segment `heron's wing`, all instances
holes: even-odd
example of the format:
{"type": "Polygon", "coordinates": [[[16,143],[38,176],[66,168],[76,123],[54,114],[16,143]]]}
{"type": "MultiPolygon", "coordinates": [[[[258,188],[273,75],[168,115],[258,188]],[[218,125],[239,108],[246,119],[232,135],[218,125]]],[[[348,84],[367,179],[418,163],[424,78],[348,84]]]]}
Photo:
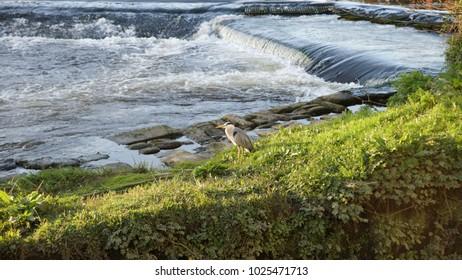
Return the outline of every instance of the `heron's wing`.
{"type": "Polygon", "coordinates": [[[233,136],[235,141],[237,145],[242,147],[250,151],[252,151],[254,148],[250,139],[246,133],[241,129],[239,128],[235,128],[233,131],[233,136]]]}

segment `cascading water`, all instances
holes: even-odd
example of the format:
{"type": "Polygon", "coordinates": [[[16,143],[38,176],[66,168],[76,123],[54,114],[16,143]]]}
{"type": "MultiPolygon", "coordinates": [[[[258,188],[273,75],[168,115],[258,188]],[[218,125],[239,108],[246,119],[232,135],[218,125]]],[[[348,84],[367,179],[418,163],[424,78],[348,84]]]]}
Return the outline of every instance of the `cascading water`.
{"type": "Polygon", "coordinates": [[[217,33],[225,39],[238,44],[242,44],[260,51],[283,57],[305,68],[307,72],[322,78],[328,81],[346,83],[354,82],[363,85],[379,85],[403,72],[415,69],[422,69],[434,75],[441,67],[441,57],[444,47],[440,35],[391,26],[377,26],[364,22],[352,22],[338,19],[336,15],[315,15],[313,16],[303,16],[296,19],[278,16],[256,17],[245,20],[232,20],[219,22],[215,25],[217,33]],[[393,37],[388,36],[392,33],[393,37]]]}

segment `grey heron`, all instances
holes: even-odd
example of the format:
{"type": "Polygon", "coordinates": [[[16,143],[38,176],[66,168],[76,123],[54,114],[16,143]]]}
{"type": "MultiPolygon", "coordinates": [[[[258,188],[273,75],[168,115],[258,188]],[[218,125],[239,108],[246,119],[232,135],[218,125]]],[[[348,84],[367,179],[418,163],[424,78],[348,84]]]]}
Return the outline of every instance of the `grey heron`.
{"type": "Polygon", "coordinates": [[[225,129],[225,133],[227,137],[238,149],[238,154],[240,153],[240,149],[246,150],[250,152],[251,152],[255,149],[254,148],[250,139],[248,135],[241,129],[228,122],[224,124],[216,127],[217,128],[225,129]]]}

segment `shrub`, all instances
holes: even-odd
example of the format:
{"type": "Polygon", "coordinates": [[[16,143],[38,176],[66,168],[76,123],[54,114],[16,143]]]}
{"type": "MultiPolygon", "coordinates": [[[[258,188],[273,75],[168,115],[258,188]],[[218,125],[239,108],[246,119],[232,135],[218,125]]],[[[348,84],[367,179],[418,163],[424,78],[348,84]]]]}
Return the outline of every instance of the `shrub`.
{"type": "Polygon", "coordinates": [[[398,92],[388,99],[387,106],[393,107],[401,105],[408,101],[408,97],[419,89],[424,90],[430,90],[432,83],[434,80],[431,76],[425,75],[419,71],[413,71],[413,72],[401,74],[398,79],[392,82],[392,84],[398,92]]]}

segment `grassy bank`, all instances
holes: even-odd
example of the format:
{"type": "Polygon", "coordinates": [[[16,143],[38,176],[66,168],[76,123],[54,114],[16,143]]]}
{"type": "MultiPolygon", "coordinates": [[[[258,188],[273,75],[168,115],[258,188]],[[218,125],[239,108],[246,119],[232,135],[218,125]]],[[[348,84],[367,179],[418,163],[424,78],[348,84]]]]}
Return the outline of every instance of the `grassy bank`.
{"type": "Polygon", "coordinates": [[[167,179],[145,171],[127,174],[88,171],[79,169],[52,170],[9,182],[3,185],[7,192],[2,195],[2,217],[0,249],[2,258],[76,258],[91,259],[110,258],[239,259],[243,258],[374,259],[403,258],[462,258],[461,220],[462,213],[462,97],[458,95],[440,95],[419,89],[402,105],[397,105],[384,112],[365,110],[325,124],[295,127],[258,141],[255,152],[239,159],[234,150],[226,151],[198,166],[174,170],[167,179]]]}
{"type": "Polygon", "coordinates": [[[323,124],[282,129],[280,133],[260,139],[255,145],[257,151],[238,158],[234,149],[228,150],[197,166],[186,165],[162,174],[143,169],[122,173],[76,169],[51,170],[1,183],[0,200],[0,258],[5,259],[256,259],[462,259],[462,54],[461,34],[450,40],[446,71],[436,78],[426,77],[418,73],[409,73],[394,83],[399,93],[390,100],[390,107],[382,113],[367,108],[323,124]]]}

